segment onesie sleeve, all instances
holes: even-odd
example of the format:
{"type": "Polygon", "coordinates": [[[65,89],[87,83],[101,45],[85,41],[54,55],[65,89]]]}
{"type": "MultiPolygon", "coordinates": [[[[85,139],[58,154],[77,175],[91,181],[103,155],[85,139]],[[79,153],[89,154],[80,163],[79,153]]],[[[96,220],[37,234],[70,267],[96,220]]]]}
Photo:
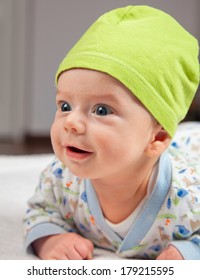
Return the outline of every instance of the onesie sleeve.
{"type": "Polygon", "coordinates": [[[55,234],[59,234],[69,232],[76,232],[77,230],[75,224],[73,220],[72,210],[70,207],[68,196],[66,189],[67,182],[71,181],[69,170],[63,166],[58,160],[56,160],[46,168],[41,174],[38,185],[33,196],[28,202],[28,208],[24,217],[25,238],[25,242],[27,249],[31,244],[32,242],[42,237],[55,234]]]}
{"type": "Polygon", "coordinates": [[[200,260],[200,235],[198,234],[199,235],[194,235],[191,240],[187,240],[183,241],[184,240],[174,241],[170,243],[170,244],[177,248],[185,260],[200,260]]]}

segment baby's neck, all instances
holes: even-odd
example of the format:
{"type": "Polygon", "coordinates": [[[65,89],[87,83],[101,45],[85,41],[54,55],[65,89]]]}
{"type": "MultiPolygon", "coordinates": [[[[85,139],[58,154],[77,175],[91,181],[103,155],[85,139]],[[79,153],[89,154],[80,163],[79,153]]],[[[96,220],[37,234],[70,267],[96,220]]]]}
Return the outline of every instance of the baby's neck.
{"type": "Polygon", "coordinates": [[[91,180],[97,194],[104,216],[106,219],[113,223],[119,223],[124,220],[132,213],[142,200],[146,196],[149,179],[151,175],[152,169],[151,169],[145,174],[143,169],[143,176],[139,177],[138,174],[134,176],[130,179],[126,181],[122,181],[114,179],[113,181],[103,180],[91,180]]]}

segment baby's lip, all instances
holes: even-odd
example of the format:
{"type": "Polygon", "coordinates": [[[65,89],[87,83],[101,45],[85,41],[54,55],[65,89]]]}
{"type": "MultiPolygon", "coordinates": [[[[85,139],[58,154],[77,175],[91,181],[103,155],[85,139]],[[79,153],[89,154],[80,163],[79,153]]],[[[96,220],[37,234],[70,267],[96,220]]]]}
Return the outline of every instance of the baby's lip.
{"type": "Polygon", "coordinates": [[[74,146],[69,146],[69,145],[66,147],[68,151],[79,154],[86,154],[93,153],[87,150],[82,149],[74,146]]]}
{"type": "Polygon", "coordinates": [[[79,161],[85,160],[89,158],[93,153],[87,150],[81,149],[83,148],[68,145],[67,147],[66,145],[66,153],[68,158],[72,160],[79,161]]]}

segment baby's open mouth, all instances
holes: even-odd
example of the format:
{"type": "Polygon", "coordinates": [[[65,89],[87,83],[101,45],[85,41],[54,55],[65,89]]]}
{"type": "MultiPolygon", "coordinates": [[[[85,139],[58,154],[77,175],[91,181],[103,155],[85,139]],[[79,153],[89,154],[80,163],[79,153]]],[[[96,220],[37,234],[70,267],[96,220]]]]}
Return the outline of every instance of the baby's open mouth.
{"type": "Polygon", "coordinates": [[[81,154],[90,153],[89,151],[83,150],[77,148],[72,146],[68,146],[67,149],[72,152],[81,154]]]}

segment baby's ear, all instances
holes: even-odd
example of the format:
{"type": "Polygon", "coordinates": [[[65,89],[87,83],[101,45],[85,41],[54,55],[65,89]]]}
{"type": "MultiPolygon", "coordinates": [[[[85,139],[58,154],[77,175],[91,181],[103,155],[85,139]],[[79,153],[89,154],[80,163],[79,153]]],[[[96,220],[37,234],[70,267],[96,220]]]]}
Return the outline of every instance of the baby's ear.
{"type": "Polygon", "coordinates": [[[167,148],[170,144],[171,140],[171,138],[167,132],[161,127],[160,127],[153,136],[153,138],[152,140],[147,147],[145,151],[145,152],[147,156],[152,158],[159,157],[167,148]]]}

